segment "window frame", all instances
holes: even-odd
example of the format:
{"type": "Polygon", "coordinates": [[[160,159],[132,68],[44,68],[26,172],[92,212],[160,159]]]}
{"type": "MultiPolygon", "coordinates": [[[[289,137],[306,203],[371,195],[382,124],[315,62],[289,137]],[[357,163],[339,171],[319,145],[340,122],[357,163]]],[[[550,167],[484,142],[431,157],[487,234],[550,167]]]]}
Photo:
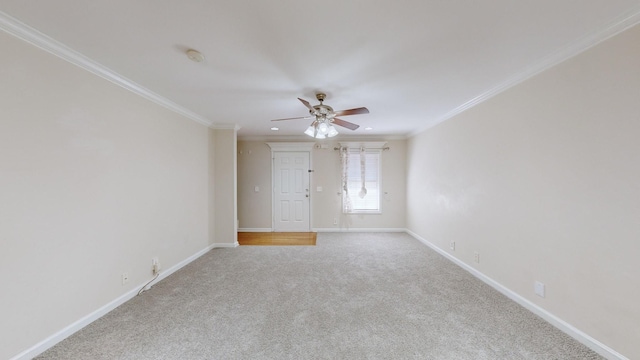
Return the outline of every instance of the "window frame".
{"type": "MultiPolygon", "coordinates": [[[[359,155],[361,147],[365,147],[365,154],[373,154],[377,155],[377,173],[376,175],[377,179],[378,192],[377,197],[378,209],[351,209],[351,211],[345,211],[345,196],[344,191],[342,191],[341,202],[341,210],[343,214],[359,214],[363,215],[370,214],[383,214],[383,191],[382,186],[383,178],[382,180],[383,150],[384,143],[373,143],[369,144],[365,143],[357,143],[357,145],[341,143],[341,147],[346,147],[349,155],[359,155]]],[[[357,193],[353,194],[349,194],[351,199],[358,195],[357,193]]],[[[359,168],[360,163],[358,160],[357,167],[359,168]]],[[[350,163],[350,168],[354,165],[350,163]]],[[[358,182],[362,182],[360,178],[358,182]]]]}

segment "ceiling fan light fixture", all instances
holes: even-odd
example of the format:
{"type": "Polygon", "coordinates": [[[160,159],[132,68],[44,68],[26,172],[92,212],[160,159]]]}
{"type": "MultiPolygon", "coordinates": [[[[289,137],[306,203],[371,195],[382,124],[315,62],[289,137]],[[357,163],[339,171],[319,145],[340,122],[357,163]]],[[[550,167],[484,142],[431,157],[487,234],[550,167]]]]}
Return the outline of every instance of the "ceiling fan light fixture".
{"type": "Polygon", "coordinates": [[[321,118],[314,121],[304,132],[304,134],[317,139],[323,139],[328,137],[330,138],[335,136],[339,134],[337,130],[330,122],[323,118],[321,118]]]}
{"type": "Polygon", "coordinates": [[[315,137],[315,133],[316,131],[314,126],[312,125],[311,124],[304,132],[304,134],[309,135],[307,136],[315,137]]]}
{"type": "Polygon", "coordinates": [[[329,127],[326,122],[323,121],[317,126],[319,135],[320,134],[325,135],[329,132],[329,127]]]}

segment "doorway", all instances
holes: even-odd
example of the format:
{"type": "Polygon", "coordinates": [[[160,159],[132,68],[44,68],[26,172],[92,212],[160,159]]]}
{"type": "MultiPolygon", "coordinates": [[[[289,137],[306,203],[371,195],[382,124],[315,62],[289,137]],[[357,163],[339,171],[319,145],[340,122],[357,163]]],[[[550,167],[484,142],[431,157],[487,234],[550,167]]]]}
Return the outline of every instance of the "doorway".
{"type": "Polygon", "coordinates": [[[310,230],[310,153],[307,151],[275,151],[273,154],[273,166],[272,170],[274,190],[273,195],[273,231],[278,232],[305,232],[310,230]]]}

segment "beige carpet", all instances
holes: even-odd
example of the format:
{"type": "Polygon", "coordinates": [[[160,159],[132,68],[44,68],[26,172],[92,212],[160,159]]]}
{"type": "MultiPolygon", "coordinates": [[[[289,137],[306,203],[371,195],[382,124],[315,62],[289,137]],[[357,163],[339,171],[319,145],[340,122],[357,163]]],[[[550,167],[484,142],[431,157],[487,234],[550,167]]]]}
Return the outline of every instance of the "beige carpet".
{"type": "Polygon", "coordinates": [[[40,359],[455,359],[601,359],[596,354],[472,276],[406,234],[338,234],[320,233],[315,246],[292,247],[282,246],[257,247],[247,246],[230,249],[215,249],[184,268],[41,355],[40,359]]]}

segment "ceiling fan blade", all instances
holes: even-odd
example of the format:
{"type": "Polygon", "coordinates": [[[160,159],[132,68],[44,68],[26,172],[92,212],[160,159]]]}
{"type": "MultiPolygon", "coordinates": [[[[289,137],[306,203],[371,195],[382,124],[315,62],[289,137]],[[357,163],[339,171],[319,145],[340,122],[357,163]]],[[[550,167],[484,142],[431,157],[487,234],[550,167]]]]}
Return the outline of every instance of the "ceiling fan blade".
{"type": "Polygon", "coordinates": [[[297,99],[302,102],[311,112],[315,114],[316,113],[316,109],[314,109],[312,105],[307,101],[303,99],[299,98],[297,99]]]}
{"type": "Polygon", "coordinates": [[[351,130],[355,130],[360,127],[359,126],[359,125],[346,121],[337,118],[333,118],[331,122],[336,125],[338,125],[347,128],[351,130]]]}
{"type": "Polygon", "coordinates": [[[270,121],[283,121],[288,120],[305,119],[310,119],[314,117],[308,116],[304,117],[297,117],[289,118],[275,119],[270,121]]]}
{"type": "Polygon", "coordinates": [[[335,116],[346,116],[350,115],[367,114],[369,113],[369,110],[365,107],[362,107],[358,108],[350,109],[338,111],[335,112],[335,116]]]}

